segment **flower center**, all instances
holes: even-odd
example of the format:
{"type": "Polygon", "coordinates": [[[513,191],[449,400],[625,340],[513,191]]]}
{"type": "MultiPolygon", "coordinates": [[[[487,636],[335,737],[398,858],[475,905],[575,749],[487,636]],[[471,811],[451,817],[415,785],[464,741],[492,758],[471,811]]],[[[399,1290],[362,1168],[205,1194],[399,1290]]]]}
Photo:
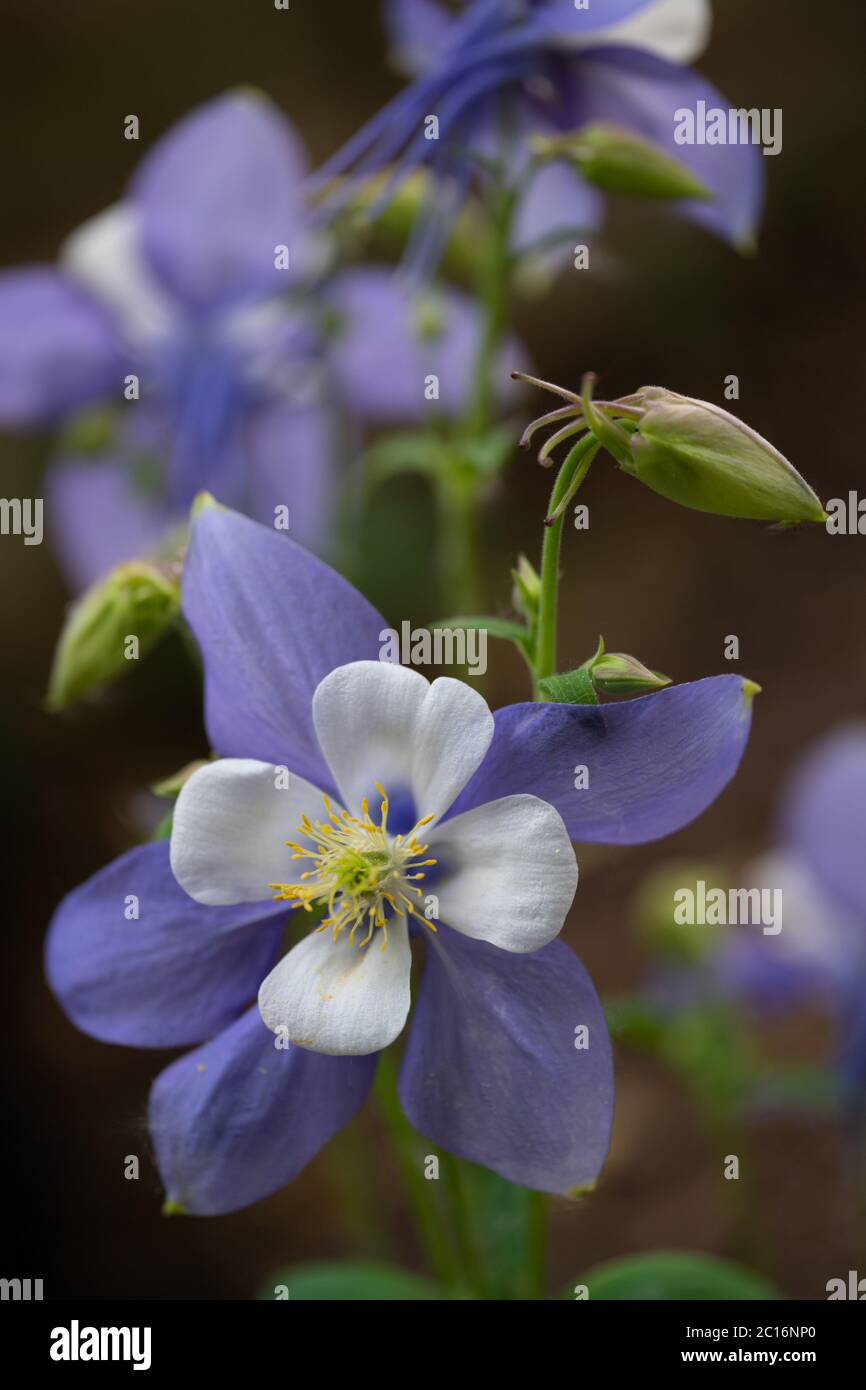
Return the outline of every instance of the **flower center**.
{"type": "Polygon", "coordinates": [[[354,945],[357,931],[363,929],[357,945],[367,946],[378,928],[382,933],[381,950],[387,947],[387,918],[394,913],[413,915],[435,932],[436,927],[418,909],[417,900],[424,896],[417,882],[425,877],[424,870],[438,861],[422,858],[428,847],[418,841],[417,832],[434,818],[430,815],[418,821],[406,835],[390,836],[387,827],[389,800],[380,783],[374,784],[381,797],[380,823],[374,823],[364,798],[361,818],[333,811],[327,796],[323,796],[327,820],[311,822],[305,814],[299,827],[299,836],[308,843],[286,842],[294,860],[310,860],[312,866],[300,875],[298,883],[268,885],[275,890],[275,900],[296,903],[310,913],[324,906],[327,914],[316,931],[332,930],[334,942],[345,929],[354,945]]]}

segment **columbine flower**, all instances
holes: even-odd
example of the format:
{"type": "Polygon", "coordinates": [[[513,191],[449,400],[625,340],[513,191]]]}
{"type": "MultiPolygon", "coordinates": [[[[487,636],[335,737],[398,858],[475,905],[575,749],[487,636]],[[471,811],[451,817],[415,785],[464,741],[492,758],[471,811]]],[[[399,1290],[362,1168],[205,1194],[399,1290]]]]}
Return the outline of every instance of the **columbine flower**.
{"type": "Polygon", "coordinates": [[[863,1114],[866,1082],[866,878],[864,874],[863,827],[866,822],[866,726],[859,724],[841,727],[821,740],[795,771],[781,802],[778,846],[744,873],[743,882],[781,891],[782,927],[778,934],[766,935],[760,927],[740,930],[718,950],[712,964],[714,976],[724,989],[772,1011],[820,997],[829,1005],[837,1026],[837,1055],[849,1103],[863,1114]]]}
{"type": "Polygon", "coordinates": [[[738,766],[751,721],[743,680],[730,674],[607,707],[522,703],[490,713],[480,695],[451,678],[429,683],[417,672],[376,661],[386,621],[343,579],[289,540],[225,509],[207,506],[195,516],[183,582],[183,607],[204,656],[207,733],[222,758],[193,774],[179,797],[171,840],[134,849],[72,893],[56,912],[47,947],[48,980],[73,1022],[101,1040],[144,1046],[202,1044],[156,1078],[149,1119],[168,1198],[194,1213],[223,1212],[251,1203],[291,1180],[362,1104],[375,1070],[375,1054],[402,1030],[409,1008],[410,936],[426,941],[425,965],[403,1057],[399,1088],[406,1115],[431,1142],[534,1189],[563,1193],[594,1181],[607,1146],[612,1097],[609,1043],[596,992],[578,960],[557,936],[578,878],[570,840],[634,843],[665,835],[692,820],[718,795],[738,766]],[[279,960],[286,910],[309,934],[279,960]],[[123,918],[129,902],[138,903],[137,920],[123,918]],[[586,1026],[589,1048],[574,1044],[586,1026]]]}
{"type": "Polygon", "coordinates": [[[561,0],[473,0],[456,16],[435,0],[390,0],[385,9],[395,55],[416,78],[326,164],[321,178],[346,173],[367,177],[388,168],[392,186],[422,165],[440,179],[433,206],[413,252],[427,264],[439,248],[474,176],[496,164],[509,187],[521,193],[512,244],[514,251],[552,244],[600,222],[601,198],[565,161],[534,163],[531,138],[544,133],[562,134],[611,120],[651,140],[690,169],[711,200],[689,199],[677,204],[686,216],[739,245],[752,242],[763,202],[763,162],[755,149],[731,146],[675,144],[675,111],[705,102],[708,108],[730,105],[707,81],[679,64],[693,60],[704,48],[710,28],[709,0],[595,0],[583,10],[561,0]],[[431,115],[438,119],[438,138],[431,139],[425,123],[431,115]]]}
{"type": "Polygon", "coordinates": [[[271,523],[275,506],[288,506],[292,536],[309,544],[319,544],[332,501],[335,402],[356,421],[412,421],[425,414],[424,377],[440,376],[439,409],[449,417],[463,410],[481,329],[473,305],[454,291],[441,296],[436,332],[419,332],[415,307],[387,268],[366,267],[327,277],[321,232],[314,243],[306,225],[301,191],[306,159],[292,125],[261,95],[234,92],[195,110],[155,144],[142,161],[123,201],[84,225],[64,244],[60,266],[9,270],[0,279],[0,424],[26,428],[65,425],[87,406],[116,405],[121,416],[109,442],[86,457],[67,439],[65,459],[48,475],[47,506],[58,551],[73,585],[82,588],[114,565],[158,548],[171,523],[184,520],[194,494],[207,487],[271,523]],[[129,375],[139,377],[140,400],[123,398],[129,375]]]}

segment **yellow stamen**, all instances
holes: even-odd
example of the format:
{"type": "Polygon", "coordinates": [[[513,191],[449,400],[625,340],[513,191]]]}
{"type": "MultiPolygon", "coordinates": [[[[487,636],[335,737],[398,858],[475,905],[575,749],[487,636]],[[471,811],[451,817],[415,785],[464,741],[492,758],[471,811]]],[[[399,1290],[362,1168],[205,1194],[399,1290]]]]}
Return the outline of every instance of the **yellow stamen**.
{"type": "Polygon", "coordinates": [[[390,801],[381,783],[373,784],[381,799],[379,825],[372,819],[366,797],[361,803],[361,817],[351,816],[347,810],[335,811],[327,795],[323,797],[327,820],[312,822],[306,814],[301,817],[299,836],[309,842],[309,848],[291,840],[286,842],[294,860],[307,859],[313,866],[301,874],[299,883],[271,883],[276,900],[291,902],[309,913],[323,906],[327,912],[316,931],[331,929],[334,942],[347,929],[349,944],[355,944],[356,933],[363,928],[363,938],[357,942],[361,949],[369,945],[378,930],[381,934],[380,950],[388,948],[388,927],[385,908],[396,914],[414,917],[435,933],[437,926],[424,917],[407,893],[423,897],[422,889],[414,885],[437,860],[421,858],[429,847],[418,840],[416,833],[435,818],[430,814],[419,820],[406,835],[389,836],[387,823],[390,801]]]}

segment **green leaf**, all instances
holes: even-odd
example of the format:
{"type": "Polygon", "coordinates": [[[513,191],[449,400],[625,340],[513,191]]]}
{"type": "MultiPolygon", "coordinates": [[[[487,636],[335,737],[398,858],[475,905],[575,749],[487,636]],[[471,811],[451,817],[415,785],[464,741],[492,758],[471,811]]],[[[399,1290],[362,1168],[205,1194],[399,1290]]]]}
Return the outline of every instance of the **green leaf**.
{"type": "Polygon", "coordinates": [[[586,1285],[590,1300],[622,1301],[731,1300],[779,1300],[782,1294],[760,1275],[735,1263],[688,1251],[653,1251],[607,1262],[592,1269],[575,1280],[564,1296],[573,1299],[575,1285],[586,1285]]]}
{"type": "Polygon", "coordinates": [[[539,691],[545,699],[553,702],[567,704],[598,704],[598,698],[594,688],[589,670],[585,667],[580,667],[570,672],[551,676],[542,679],[539,683],[539,691]]]}
{"type": "Polygon", "coordinates": [[[260,1289],[258,1299],[268,1301],[412,1301],[445,1299],[447,1294],[431,1282],[403,1269],[383,1263],[347,1262],[317,1262],[294,1266],[274,1274],[260,1289]]]}
{"type": "Polygon", "coordinates": [[[487,615],[458,616],[434,621],[427,624],[428,630],[445,629],[486,630],[491,636],[522,643],[528,638],[528,629],[518,622],[487,615]]]}

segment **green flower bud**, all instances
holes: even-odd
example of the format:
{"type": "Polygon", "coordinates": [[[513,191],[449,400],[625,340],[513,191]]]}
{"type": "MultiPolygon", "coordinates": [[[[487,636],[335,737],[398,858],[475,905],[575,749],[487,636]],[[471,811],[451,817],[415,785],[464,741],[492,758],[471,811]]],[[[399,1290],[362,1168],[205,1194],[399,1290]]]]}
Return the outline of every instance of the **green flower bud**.
{"type": "Polygon", "coordinates": [[[801,475],[776,448],[740,420],[714,404],[682,396],[660,387],[647,387],[638,392],[635,404],[642,412],[637,428],[630,438],[630,462],[623,467],[656,492],[693,509],[729,516],[776,522],[826,521],[826,515],[819,498],[801,475]]]}
{"type": "Polygon", "coordinates": [[[542,159],[561,159],[574,165],[588,182],[606,191],[659,199],[684,198],[712,199],[712,193],[699,181],[689,168],[669,155],[658,145],[614,124],[601,122],[567,135],[551,137],[538,136],[531,143],[535,154],[542,159]]]}
{"type": "Polygon", "coordinates": [[[638,694],[657,690],[671,684],[670,678],[649,669],[635,658],[626,653],[603,653],[591,666],[591,678],[596,689],[601,693],[616,695],[638,694]]]}
{"type": "MultiPolygon", "coordinates": [[[[424,214],[441,194],[437,182],[426,169],[416,170],[390,190],[385,206],[381,204],[382,194],[394,174],[393,166],[380,173],[353,182],[344,207],[334,216],[333,223],[345,239],[359,243],[369,258],[399,257],[404,250],[418,217],[424,214]]],[[[446,245],[443,249],[442,269],[459,277],[476,275],[484,261],[485,229],[478,210],[467,204],[455,219],[446,245]]],[[[321,189],[324,198],[348,188],[344,177],[335,177],[321,189]]]]}
{"type": "Polygon", "coordinates": [[[110,682],[129,669],[129,661],[144,655],[157,641],[178,613],[180,601],[179,581],[172,571],[144,561],[123,564],[90,588],[70,609],[56,649],[47,696],[48,707],[56,712],[90,690],[110,682]]]}
{"type": "Polygon", "coordinates": [[[513,582],[512,601],[518,612],[531,623],[537,616],[540,593],[540,577],[525,555],[519,554],[517,565],[512,571],[513,582]]]}
{"type": "Polygon", "coordinates": [[[713,404],[677,394],[661,387],[643,387],[634,395],[601,408],[592,402],[593,375],[585,376],[580,403],[588,426],[626,471],[659,494],[689,508],[720,515],[789,524],[807,521],[825,522],[826,515],[818,497],[792,464],[771,444],[730,413],[713,404]],[[610,414],[622,416],[619,420],[610,419],[610,414]]]}

